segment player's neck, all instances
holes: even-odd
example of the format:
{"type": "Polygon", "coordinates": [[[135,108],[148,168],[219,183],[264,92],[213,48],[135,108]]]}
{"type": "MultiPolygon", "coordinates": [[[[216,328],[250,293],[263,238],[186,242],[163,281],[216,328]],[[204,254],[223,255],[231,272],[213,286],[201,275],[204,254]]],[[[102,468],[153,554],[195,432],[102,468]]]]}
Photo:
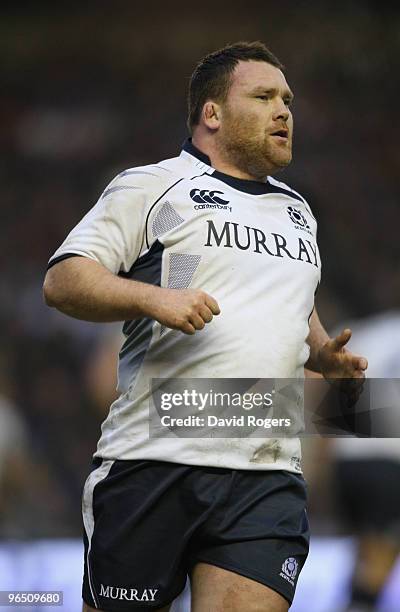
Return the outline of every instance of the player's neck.
{"type": "Polygon", "coordinates": [[[203,138],[198,135],[193,135],[192,139],[192,143],[199,151],[208,156],[211,162],[211,166],[216,170],[230,176],[241,179],[262,182],[266,179],[266,177],[262,178],[252,175],[236,166],[233,162],[229,161],[220,150],[216,147],[214,143],[209,141],[207,138],[203,138]]]}

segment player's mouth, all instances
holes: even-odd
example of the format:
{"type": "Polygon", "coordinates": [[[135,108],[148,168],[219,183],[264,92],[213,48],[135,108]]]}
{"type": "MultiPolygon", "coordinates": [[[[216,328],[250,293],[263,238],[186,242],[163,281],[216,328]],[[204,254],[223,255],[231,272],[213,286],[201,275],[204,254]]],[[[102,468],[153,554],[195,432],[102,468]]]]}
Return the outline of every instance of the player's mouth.
{"type": "Polygon", "coordinates": [[[288,141],[289,131],[288,129],[284,129],[282,128],[270,134],[275,138],[275,139],[281,142],[286,142],[288,141]]]}

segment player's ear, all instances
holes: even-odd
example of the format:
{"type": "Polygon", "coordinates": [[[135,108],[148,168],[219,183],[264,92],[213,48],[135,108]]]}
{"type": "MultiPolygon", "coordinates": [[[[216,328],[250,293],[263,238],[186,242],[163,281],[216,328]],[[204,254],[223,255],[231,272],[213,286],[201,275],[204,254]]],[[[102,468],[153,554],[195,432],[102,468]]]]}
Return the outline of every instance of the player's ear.
{"type": "Polygon", "coordinates": [[[216,103],[211,101],[207,101],[203,107],[202,116],[204,123],[209,129],[214,130],[218,129],[220,126],[220,119],[221,111],[220,106],[216,103]]]}

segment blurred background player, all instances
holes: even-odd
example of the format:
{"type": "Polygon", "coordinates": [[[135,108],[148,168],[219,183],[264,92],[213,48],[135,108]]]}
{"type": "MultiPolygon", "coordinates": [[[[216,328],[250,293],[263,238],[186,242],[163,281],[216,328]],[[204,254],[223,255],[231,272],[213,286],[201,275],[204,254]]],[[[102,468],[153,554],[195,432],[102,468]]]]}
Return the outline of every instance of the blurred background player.
{"type": "MultiPolygon", "coordinates": [[[[354,570],[351,582],[349,612],[373,612],[381,605],[380,596],[392,572],[400,550],[400,439],[387,437],[366,439],[342,438],[328,440],[333,462],[333,483],[336,489],[338,506],[349,530],[356,538],[356,553],[354,570]]],[[[370,355],[368,375],[373,419],[376,414],[376,422],[371,435],[383,428],[385,437],[399,430],[400,386],[400,312],[388,312],[350,323],[355,337],[349,342],[354,351],[365,351],[370,355]]]]}

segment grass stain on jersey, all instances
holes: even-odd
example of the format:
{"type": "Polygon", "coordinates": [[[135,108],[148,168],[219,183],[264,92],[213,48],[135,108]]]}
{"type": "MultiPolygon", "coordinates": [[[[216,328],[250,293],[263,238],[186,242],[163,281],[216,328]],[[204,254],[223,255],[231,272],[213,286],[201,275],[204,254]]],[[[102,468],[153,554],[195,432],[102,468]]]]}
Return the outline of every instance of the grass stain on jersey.
{"type": "Polygon", "coordinates": [[[276,462],[279,458],[281,456],[282,448],[280,441],[276,439],[272,440],[269,440],[257,449],[250,460],[250,462],[257,463],[269,463],[276,462]]]}

